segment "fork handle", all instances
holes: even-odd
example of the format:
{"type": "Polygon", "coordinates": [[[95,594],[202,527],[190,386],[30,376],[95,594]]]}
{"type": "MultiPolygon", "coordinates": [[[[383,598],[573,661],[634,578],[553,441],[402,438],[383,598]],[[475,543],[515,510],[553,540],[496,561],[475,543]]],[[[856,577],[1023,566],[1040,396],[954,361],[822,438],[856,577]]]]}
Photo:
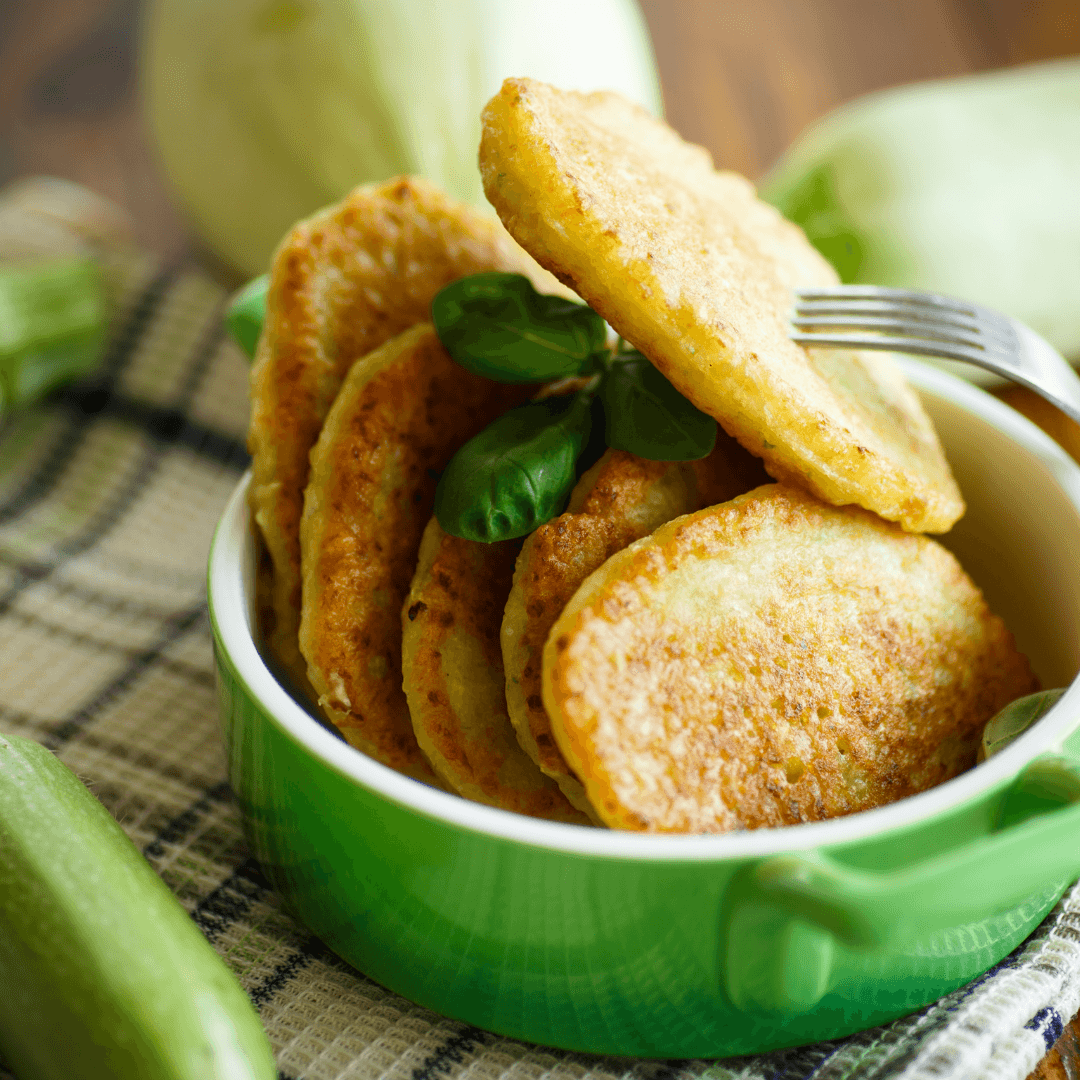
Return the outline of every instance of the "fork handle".
{"type": "Polygon", "coordinates": [[[1043,382],[1038,383],[1032,379],[1023,378],[1019,372],[1008,377],[1021,383],[1056,406],[1074,421],[1080,424],[1080,378],[1074,369],[1048,342],[1033,330],[1025,325],[1014,321],[1014,327],[1026,348],[1026,353],[1039,359],[1043,382]]]}

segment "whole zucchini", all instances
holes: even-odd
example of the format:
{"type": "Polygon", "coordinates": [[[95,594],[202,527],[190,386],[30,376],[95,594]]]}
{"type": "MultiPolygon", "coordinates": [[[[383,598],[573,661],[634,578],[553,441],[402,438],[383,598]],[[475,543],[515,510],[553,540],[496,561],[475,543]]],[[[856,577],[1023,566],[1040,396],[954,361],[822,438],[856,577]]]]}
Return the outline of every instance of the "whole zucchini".
{"type": "Polygon", "coordinates": [[[845,282],[929,290],[983,304],[1023,321],[1048,339],[1067,359],[1080,360],[1080,308],[1075,301],[1080,229],[1077,177],[1080,172],[1080,59],[1074,57],[885,90],[854,101],[809,127],[762,182],[761,196],[802,227],[845,282]]]}
{"type": "Polygon", "coordinates": [[[256,1011],[237,981],[175,898],[112,817],[68,768],[37,742],[14,736],[0,736],[0,1053],[21,1080],[210,1080],[270,1080],[277,1076],[273,1056],[256,1011]]]}

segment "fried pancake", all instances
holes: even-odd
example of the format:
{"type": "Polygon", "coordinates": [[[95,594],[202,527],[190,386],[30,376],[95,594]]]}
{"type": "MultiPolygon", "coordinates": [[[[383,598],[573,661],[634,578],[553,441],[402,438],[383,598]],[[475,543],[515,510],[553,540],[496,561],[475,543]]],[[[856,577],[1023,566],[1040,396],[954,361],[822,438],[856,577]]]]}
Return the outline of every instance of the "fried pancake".
{"type": "Polygon", "coordinates": [[[502,626],[501,640],[506,679],[507,708],[522,747],[547,775],[555,779],[574,806],[595,818],[595,813],[581,785],[553,739],[551,724],[541,698],[541,663],[544,644],[557,617],[585,579],[615,553],[675,517],[734,497],[767,480],[760,464],[733,441],[720,432],[715,450],[701,461],[674,463],[649,461],[623,451],[610,450],[583,476],[573,491],[567,513],[539,528],[526,539],[518,560],[502,626]]]}
{"type": "Polygon", "coordinates": [[[553,780],[545,776],[519,746],[507,713],[499,636],[504,604],[510,589],[520,540],[486,544],[446,535],[433,517],[423,535],[416,573],[401,612],[403,634],[402,665],[405,693],[418,743],[447,788],[477,802],[536,817],[588,825],[592,820],[572,807],[553,780]]]}
{"type": "Polygon", "coordinates": [[[252,456],[251,504],[274,564],[270,650],[298,687],[305,690],[305,666],[296,646],[300,607],[300,557],[298,531],[309,468],[308,454],[347,371],[354,362],[399,333],[430,318],[431,299],[444,285],[462,276],[490,270],[542,273],[496,222],[481,213],[450,200],[438,187],[417,178],[401,178],[356,189],[343,201],[296,225],[279,246],[273,261],[265,322],[251,374],[252,409],[248,443],[252,456]]]}
{"type": "Polygon", "coordinates": [[[678,519],[608,560],[577,592],[551,631],[543,656],[543,696],[558,744],[604,823],[617,828],[661,832],[717,832],[818,820],[875,807],[932,787],[974,765],[983,726],[1004,704],[1037,688],[1029,664],[954,557],[945,548],[855,507],[831,508],[798,489],[769,484],[722,505],[678,519]]]}
{"type": "Polygon", "coordinates": [[[834,505],[859,504],[913,532],[946,532],[963,513],[964,505],[930,421],[895,363],[880,354],[805,349],[789,340],[786,321],[794,286],[832,286],[837,275],[797,228],[756,197],[751,184],[735,174],[715,171],[705,149],[683,142],[671,128],[616,94],[563,92],[531,79],[510,79],[484,109],[480,161],[486,193],[512,235],[544,266],[572,287],[622,335],[648,357],[681,392],[764,462],[770,475],[805,488],[834,505]]]}
{"type": "Polygon", "coordinates": [[[435,778],[416,741],[402,687],[400,610],[413,576],[422,532],[431,515],[437,477],[458,447],[507,409],[521,403],[528,388],[500,385],[465,371],[448,357],[430,324],[421,324],[388,342],[353,365],[330,410],[311,454],[311,470],[299,529],[303,580],[299,646],[320,705],[348,741],[366,754],[409,775],[432,782],[435,778]]]}

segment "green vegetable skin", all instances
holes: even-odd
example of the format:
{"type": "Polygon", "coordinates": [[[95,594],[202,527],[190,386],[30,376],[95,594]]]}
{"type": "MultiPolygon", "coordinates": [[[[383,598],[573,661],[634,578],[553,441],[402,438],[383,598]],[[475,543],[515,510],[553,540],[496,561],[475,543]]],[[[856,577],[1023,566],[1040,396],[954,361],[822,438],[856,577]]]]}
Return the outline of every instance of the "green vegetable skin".
{"type": "Polygon", "coordinates": [[[852,102],[809,127],[761,184],[760,195],[801,226],[845,281],[940,291],[1001,310],[1032,326],[1068,358],[1080,359],[1080,307],[1075,300],[1080,247],[1080,200],[1076,196],[1080,169],[1080,59],[1073,58],[889,90],[852,102]]]}
{"type": "Polygon", "coordinates": [[[69,769],[38,743],[13,736],[0,736],[0,988],[0,1052],[21,1080],[271,1080],[277,1076],[272,1052],[251,1001],[181,906],[110,815],[69,769]]]}
{"type": "Polygon", "coordinates": [[[482,107],[508,76],[528,75],[557,86],[582,90],[614,88],[661,116],[662,100],[646,23],[634,0],[546,0],[542,3],[509,3],[505,0],[448,0],[420,5],[414,0],[227,0],[150,0],[144,6],[140,71],[147,119],[169,177],[206,240],[228,262],[252,275],[262,272],[286,229],[356,186],[404,173],[423,176],[444,186],[452,197],[487,208],[476,159],[482,107]]]}
{"type": "Polygon", "coordinates": [[[0,412],[30,404],[58,385],[87,374],[99,364],[107,330],[108,306],[100,271],[92,260],[80,258],[55,262],[43,262],[0,267],[0,412]]]}

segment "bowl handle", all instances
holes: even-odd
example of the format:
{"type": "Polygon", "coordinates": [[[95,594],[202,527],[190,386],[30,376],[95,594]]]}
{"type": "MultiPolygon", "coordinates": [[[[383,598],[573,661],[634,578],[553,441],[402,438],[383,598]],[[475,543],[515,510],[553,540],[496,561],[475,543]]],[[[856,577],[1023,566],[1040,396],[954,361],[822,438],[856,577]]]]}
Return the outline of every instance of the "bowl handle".
{"type": "Polygon", "coordinates": [[[728,997],[738,1008],[784,1014],[802,1013],[814,1005],[828,991],[834,942],[857,948],[897,947],[941,930],[979,920],[1019,904],[1031,894],[1080,875],[1080,761],[1050,753],[1032,761],[998,801],[993,832],[915,865],[883,873],[851,868],[820,852],[775,856],[752,865],[736,875],[725,896],[720,955],[723,985],[728,997]]]}

